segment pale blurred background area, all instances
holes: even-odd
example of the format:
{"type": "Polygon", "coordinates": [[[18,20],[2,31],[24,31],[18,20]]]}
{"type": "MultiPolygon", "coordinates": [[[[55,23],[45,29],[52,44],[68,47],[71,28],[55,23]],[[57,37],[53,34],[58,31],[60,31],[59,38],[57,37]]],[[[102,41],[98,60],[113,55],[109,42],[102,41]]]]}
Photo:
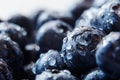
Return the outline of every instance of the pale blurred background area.
{"type": "Polygon", "coordinates": [[[66,8],[67,7],[68,7],[73,3],[77,2],[79,0],[0,0],[0,18],[4,20],[8,19],[9,17],[13,15],[18,14],[26,15],[26,16],[30,14],[35,11],[39,10],[40,9],[51,9],[60,11],[64,11],[66,8]]]}

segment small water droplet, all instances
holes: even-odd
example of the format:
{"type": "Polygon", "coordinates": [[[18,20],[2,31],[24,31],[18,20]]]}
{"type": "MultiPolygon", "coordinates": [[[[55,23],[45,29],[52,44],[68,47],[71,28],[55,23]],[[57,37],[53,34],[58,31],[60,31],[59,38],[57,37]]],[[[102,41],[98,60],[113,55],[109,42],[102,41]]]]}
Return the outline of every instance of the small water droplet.
{"type": "Polygon", "coordinates": [[[66,36],[63,40],[63,43],[66,43],[68,39],[66,36]]]}
{"type": "Polygon", "coordinates": [[[107,23],[113,24],[113,20],[111,19],[106,20],[107,23]]]}
{"type": "Polygon", "coordinates": [[[59,29],[59,33],[63,33],[65,31],[63,29],[59,29]]]}
{"type": "Polygon", "coordinates": [[[47,64],[44,63],[43,65],[45,66],[47,64]]]}
{"type": "Polygon", "coordinates": [[[66,48],[67,50],[71,50],[72,49],[72,45],[69,44],[66,48]]]}
{"type": "Polygon", "coordinates": [[[48,53],[52,53],[53,51],[54,50],[49,50],[48,53]]]}
{"type": "Polygon", "coordinates": [[[82,56],[86,56],[86,53],[84,52],[79,51],[81,52],[78,53],[82,56]]]}
{"type": "Polygon", "coordinates": [[[24,36],[28,35],[26,34],[28,33],[24,31],[22,34],[24,36]]]}
{"type": "Polygon", "coordinates": [[[71,75],[71,74],[68,70],[64,70],[64,74],[65,73],[69,75],[71,75]]]}
{"type": "Polygon", "coordinates": [[[42,52],[40,55],[40,58],[44,56],[44,54],[42,52]]]}
{"type": "Polygon", "coordinates": [[[77,42],[82,45],[87,46],[88,46],[88,42],[86,41],[88,34],[87,33],[82,36],[78,36],[76,39],[77,42]]]}
{"type": "Polygon", "coordinates": [[[37,44],[35,47],[36,52],[37,51],[41,50],[40,49],[40,48],[37,44]]]}
{"type": "Polygon", "coordinates": [[[62,54],[60,54],[61,57],[65,57],[64,56],[63,52],[62,54]]]}
{"type": "Polygon", "coordinates": [[[56,59],[50,58],[49,61],[49,65],[51,66],[55,66],[56,62],[56,59]]]}
{"type": "Polygon", "coordinates": [[[66,56],[66,57],[68,60],[72,59],[72,54],[71,53],[67,53],[66,56]]]}
{"type": "Polygon", "coordinates": [[[35,65],[32,69],[32,71],[35,75],[36,73],[36,69],[35,65]]]}

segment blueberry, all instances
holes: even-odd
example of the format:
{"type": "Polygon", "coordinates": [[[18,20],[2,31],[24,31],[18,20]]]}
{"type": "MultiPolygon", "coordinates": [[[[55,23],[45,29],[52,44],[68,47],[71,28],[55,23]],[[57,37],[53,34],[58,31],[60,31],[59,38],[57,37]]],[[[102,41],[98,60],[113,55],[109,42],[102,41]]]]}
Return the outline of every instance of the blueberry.
{"type": "MultiPolygon", "coordinates": [[[[30,18],[33,28],[37,30],[37,24],[39,24],[39,21],[36,21],[40,19],[38,19],[40,15],[44,12],[46,11],[44,9],[40,9],[42,10],[35,11],[28,17],[30,18]]],[[[40,23],[41,25],[41,22],[40,23]]]]}
{"type": "Polygon", "coordinates": [[[11,39],[17,42],[18,42],[18,43],[22,49],[24,47],[26,43],[26,39],[27,33],[24,29],[25,28],[21,28],[21,27],[17,25],[12,23],[11,23],[4,22],[0,23],[0,33],[5,33],[9,36],[10,36],[11,39]]]}
{"type": "Polygon", "coordinates": [[[86,77],[83,79],[86,80],[112,80],[108,78],[110,77],[106,76],[106,74],[104,72],[99,69],[96,69],[92,71],[93,72],[88,73],[86,77]]]}
{"type": "Polygon", "coordinates": [[[46,53],[41,54],[39,59],[37,60],[33,69],[33,73],[35,74],[39,74],[48,69],[50,70],[54,69],[58,69],[59,70],[63,69],[65,65],[62,58],[60,54],[60,52],[54,50],[50,50],[46,53]]]}
{"type": "Polygon", "coordinates": [[[81,15],[84,11],[85,10],[89,8],[90,8],[90,7],[92,4],[94,0],[87,0],[79,1],[79,0],[75,2],[77,3],[73,3],[69,8],[67,11],[71,13],[75,18],[76,20],[80,15],[81,17],[81,15]]]}
{"type": "Polygon", "coordinates": [[[95,58],[95,54],[96,48],[97,45],[104,35],[101,31],[91,27],[77,27],[77,28],[73,30],[73,32],[63,39],[62,54],[62,55],[64,59],[64,61],[72,73],[76,74],[80,74],[83,73],[88,70],[96,66],[95,58]]]}
{"type": "Polygon", "coordinates": [[[61,70],[61,71],[54,73],[53,73],[50,71],[45,71],[38,75],[37,74],[35,80],[79,80],[71,74],[68,70],[61,70]]]}
{"type": "Polygon", "coordinates": [[[99,10],[99,8],[96,8],[92,7],[84,11],[80,17],[76,20],[75,27],[84,26],[88,26],[89,25],[90,27],[91,23],[90,25],[91,21],[99,10]]]}
{"type": "Polygon", "coordinates": [[[108,4],[107,2],[105,5],[102,6],[102,7],[99,11],[97,15],[93,18],[91,22],[92,26],[93,26],[101,30],[105,33],[107,34],[111,32],[112,31],[120,31],[120,26],[119,28],[120,22],[119,24],[120,20],[120,17],[119,12],[118,14],[120,2],[112,1],[112,2],[108,4]]]}
{"type": "Polygon", "coordinates": [[[52,20],[60,20],[65,22],[68,23],[68,24],[73,26],[74,24],[74,20],[73,16],[69,13],[60,12],[54,11],[44,11],[38,16],[37,23],[37,29],[39,29],[39,27],[43,25],[45,23],[52,20]]]}
{"type": "Polygon", "coordinates": [[[33,34],[30,33],[33,31],[34,27],[33,28],[30,20],[28,20],[30,19],[22,15],[19,14],[17,15],[12,16],[9,20],[8,18],[8,22],[16,24],[24,28],[27,32],[29,36],[33,34]]]}
{"type": "Polygon", "coordinates": [[[120,55],[119,52],[120,54],[120,33],[118,32],[112,32],[109,34],[105,37],[104,37],[97,47],[96,56],[96,60],[97,64],[107,75],[116,80],[116,79],[120,78],[120,57],[119,59],[120,55]]]}
{"type": "Polygon", "coordinates": [[[11,69],[12,69],[14,78],[18,80],[18,78],[19,80],[21,76],[23,72],[22,73],[23,69],[23,64],[22,66],[23,62],[23,54],[19,47],[17,43],[11,40],[8,36],[4,34],[0,34],[0,57],[2,57],[7,63],[11,69]]]}
{"type": "Polygon", "coordinates": [[[56,21],[51,21],[47,23],[42,26],[41,27],[38,31],[36,35],[36,42],[40,47],[40,52],[46,52],[50,49],[54,49],[60,51],[61,50],[62,42],[63,38],[67,35],[68,32],[72,30],[70,26],[67,24],[59,20],[54,20],[56,21]]]}
{"type": "Polygon", "coordinates": [[[13,80],[12,73],[11,73],[9,68],[6,62],[1,58],[0,59],[0,80],[13,80]]]}

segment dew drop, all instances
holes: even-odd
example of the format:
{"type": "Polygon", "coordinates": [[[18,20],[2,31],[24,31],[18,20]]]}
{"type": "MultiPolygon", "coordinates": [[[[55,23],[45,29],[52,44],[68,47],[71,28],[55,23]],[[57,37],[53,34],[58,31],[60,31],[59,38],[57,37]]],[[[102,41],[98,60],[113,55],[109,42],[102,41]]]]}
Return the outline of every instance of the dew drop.
{"type": "Polygon", "coordinates": [[[79,54],[82,56],[86,56],[86,53],[84,52],[79,51],[79,54]]]}
{"type": "Polygon", "coordinates": [[[69,44],[66,48],[67,50],[71,50],[72,49],[72,45],[69,44]]]}
{"type": "Polygon", "coordinates": [[[40,55],[40,58],[44,56],[44,54],[42,52],[40,55]]]}
{"type": "Polygon", "coordinates": [[[45,66],[47,64],[44,63],[43,65],[45,66]]]}
{"type": "Polygon", "coordinates": [[[63,43],[66,43],[68,39],[67,38],[66,36],[63,40],[63,43]]]}
{"type": "Polygon", "coordinates": [[[61,57],[65,57],[64,56],[63,52],[62,54],[60,54],[61,57]]]}
{"type": "Polygon", "coordinates": [[[23,31],[25,32],[22,32],[22,35],[25,36],[27,35],[27,32],[23,31]]]}
{"type": "Polygon", "coordinates": [[[72,54],[71,53],[67,53],[66,56],[66,57],[68,60],[72,59],[72,54]]]}
{"type": "Polygon", "coordinates": [[[84,33],[84,35],[78,36],[76,39],[77,42],[82,45],[87,46],[89,45],[88,37],[89,39],[88,35],[89,37],[89,33],[84,33]]]}
{"type": "Polygon", "coordinates": [[[105,22],[112,24],[113,24],[113,20],[111,19],[109,19],[105,22]]]}
{"type": "Polygon", "coordinates": [[[49,50],[48,53],[52,53],[53,51],[54,50],[49,50]]]}
{"type": "Polygon", "coordinates": [[[64,31],[65,30],[61,29],[60,28],[59,33],[63,33],[64,31]]]}
{"type": "Polygon", "coordinates": [[[35,65],[32,69],[32,71],[35,75],[36,73],[36,69],[35,65]]]}
{"type": "Polygon", "coordinates": [[[50,58],[49,61],[49,65],[51,66],[55,66],[56,62],[56,59],[50,58]]]}
{"type": "Polygon", "coordinates": [[[65,73],[69,75],[71,75],[71,74],[68,70],[64,70],[64,74],[65,73]]]}

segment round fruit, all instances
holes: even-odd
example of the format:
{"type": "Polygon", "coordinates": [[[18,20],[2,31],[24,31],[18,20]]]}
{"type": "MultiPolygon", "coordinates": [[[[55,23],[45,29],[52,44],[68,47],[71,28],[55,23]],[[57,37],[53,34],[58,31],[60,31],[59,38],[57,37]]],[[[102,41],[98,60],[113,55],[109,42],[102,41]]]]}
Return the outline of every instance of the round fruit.
{"type": "Polygon", "coordinates": [[[96,56],[96,61],[98,66],[108,75],[112,78],[114,79],[115,77],[115,79],[118,78],[116,79],[120,78],[120,33],[118,32],[111,32],[111,33],[102,39],[102,40],[97,47],[96,56]]]}

